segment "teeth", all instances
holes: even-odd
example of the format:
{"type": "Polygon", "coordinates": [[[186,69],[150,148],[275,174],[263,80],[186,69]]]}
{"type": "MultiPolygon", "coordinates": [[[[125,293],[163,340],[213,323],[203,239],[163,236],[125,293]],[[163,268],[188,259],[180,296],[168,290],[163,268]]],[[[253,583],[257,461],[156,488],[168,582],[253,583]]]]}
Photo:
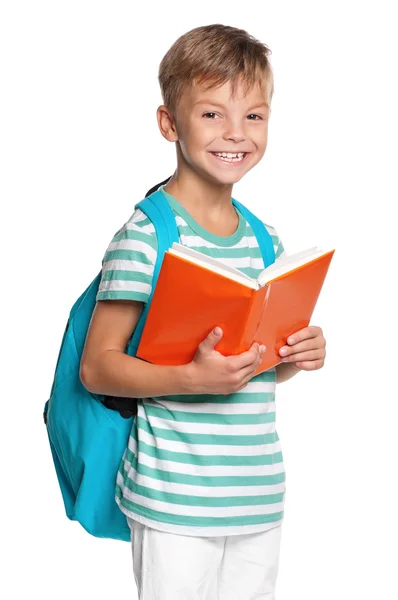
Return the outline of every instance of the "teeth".
{"type": "Polygon", "coordinates": [[[228,153],[224,152],[220,153],[215,152],[214,154],[221,157],[233,159],[231,158],[242,158],[244,155],[244,153],[228,153]]]}
{"type": "Polygon", "coordinates": [[[225,162],[233,163],[242,162],[244,155],[245,157],[245,153],[241,152],[242,153],[213,152],[214,155],[225,162]]]}

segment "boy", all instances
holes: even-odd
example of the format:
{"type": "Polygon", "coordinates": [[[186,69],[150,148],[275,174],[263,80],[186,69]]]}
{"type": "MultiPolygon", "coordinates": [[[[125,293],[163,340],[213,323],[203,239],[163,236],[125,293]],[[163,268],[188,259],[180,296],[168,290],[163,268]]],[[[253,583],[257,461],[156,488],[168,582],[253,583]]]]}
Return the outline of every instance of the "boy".
{"type": "MultiPolygon", "coordinates": [[[[214,349],[224,333],[217,326],[200,345],[192,362],[179,367],[155,366],[123,353],[151,290],[151,280],[158,245],[153,225],[138,209],[114,237],[103,260],[103,274],[81,364],[81,379],[90,392],[115,396],[138,398],[138,411],[117,477],[116,500],[131,528],[134,572],[140,598],[147,600],[228,600],[273,599],[277,574],[285,487],[283,459],[275,426],[275,383],[285,381],[300,371],[322,368],[325,356],[325,341],[320,327],[309,327],[296,332],[281,351],[283,362],[275,368],[254,377],[254,373],[266,349],[255,344],[246,352],[225,358],[214,349]]],[[[181,243],[221,259],[255,278],[264,266],[255,236],[241,214],[236,211],[231,201],[232,186],[260,161],[265,152],[273,86],[272,70],[268,61],[269,49],[240,29],[216,24],[194,29],[177,40],[160,63],[159,77],[164,103],[156,113],[161,134],[176,146],[178,168],[162,190],[174,211],[181,243]]],[[[272,226],[266,226],[274,241],[276,259],[283,254],[283,246],[272,226]]]]}

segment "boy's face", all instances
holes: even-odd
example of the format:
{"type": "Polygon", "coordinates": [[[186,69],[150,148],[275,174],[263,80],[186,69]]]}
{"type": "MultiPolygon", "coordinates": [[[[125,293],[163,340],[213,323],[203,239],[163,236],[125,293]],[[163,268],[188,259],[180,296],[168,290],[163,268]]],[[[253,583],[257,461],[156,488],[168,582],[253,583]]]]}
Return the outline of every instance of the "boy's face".
{"type": "Polygon", "coordinates": [[[231,85],[229,81],[221,87],[204,91],[200,85],[192,86],[181,98],[178,104],[173,128],[175,139],[167,137],[171,141],[177,141],[179,146],[179,168],[191,168],[207,180],[217,184],[233,184],[237,182],[262,159],[267,146],[268,124],[270,113],[266,95],[266,85],[263,90],[257,84],[245,97],[243,85],[239,85],[234,98],[231,97],[231,85]],[[232,153],[232,156],[220,157],[217,153],[232,153]]]}

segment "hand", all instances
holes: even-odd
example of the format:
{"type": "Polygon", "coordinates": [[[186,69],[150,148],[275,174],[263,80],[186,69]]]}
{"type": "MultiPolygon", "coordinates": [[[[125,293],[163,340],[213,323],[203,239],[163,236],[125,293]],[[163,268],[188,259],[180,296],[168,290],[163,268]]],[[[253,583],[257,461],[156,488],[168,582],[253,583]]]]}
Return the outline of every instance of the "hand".
{"type": "Polygon", "coordinates": [[[324,364],[326,353],[325,347],[326,343],[321,327],[309,326],[298,331],[290,336],[287,341],[287,345],[280,348],[279,353],[283,358],[283,363],[293,363],[296,368],[307,371],[321,369],[324,364]]]}
{"type": "Polygon", "coordinates": [[[220,394],[225,395],[237,392],[246,386],[255,373],[265,351],[265,346],[254,343],[248,351],[235,356],[224,356],[213,348],[222,339],[223,331],[217,326],[200,344],[191,363],[187,364],[190,374],[192,393],[197,394],[220,394]]]}

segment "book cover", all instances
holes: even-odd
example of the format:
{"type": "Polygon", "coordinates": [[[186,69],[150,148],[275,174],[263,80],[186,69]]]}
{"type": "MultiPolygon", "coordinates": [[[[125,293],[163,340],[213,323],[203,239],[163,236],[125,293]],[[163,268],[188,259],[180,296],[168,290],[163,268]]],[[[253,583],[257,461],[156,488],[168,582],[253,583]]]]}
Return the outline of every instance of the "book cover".
{"type": "Polygon", "coordinates": [[[266,351],[256,373],[260,373],[280,363],[282,359],[278,353],[289,335],[302,328],[308,326],[331,261],[334,249],[271,280],[264,286],[256,289],[184,258],[166,252],[164,258],[136,356],[158,365],[179,365],[188,363],[192,360],[199,345],[215,326],[220,326],[225,334],[214,349],[226,356],[239,354],[249,349],[253,342],[266,345],[266,351]]]}

